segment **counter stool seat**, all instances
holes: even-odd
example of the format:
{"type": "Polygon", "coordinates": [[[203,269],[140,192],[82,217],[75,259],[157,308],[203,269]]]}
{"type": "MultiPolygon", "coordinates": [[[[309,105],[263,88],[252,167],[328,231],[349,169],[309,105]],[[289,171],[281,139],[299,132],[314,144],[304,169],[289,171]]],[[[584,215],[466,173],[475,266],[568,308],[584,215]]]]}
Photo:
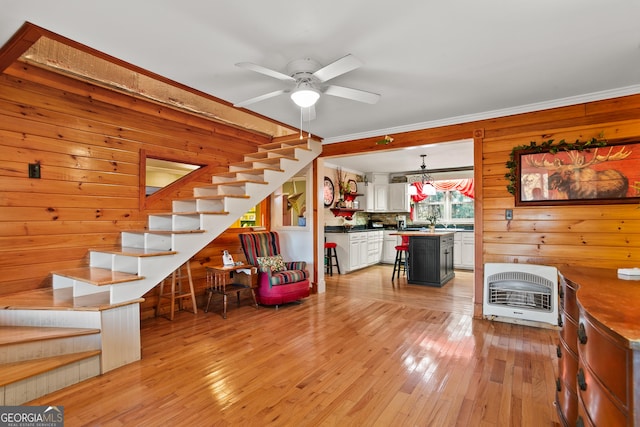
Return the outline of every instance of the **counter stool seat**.
{"type": "Polygon", "coordinates": [[[337,248],[337,243],[333,242],[324,242],[325,256],[325,273],[329,273],[330,277],[333,275],[333,271],[334,261],[337,268],[338,274],[341,274],[338,260],[337,255],[336,246],[337,248]]]}
{"type": "Polygon", "coordinates": [[[402,244],[395,246],[396,254],[392,276],[392,281],[394,281],[396,277],[396,273],[399,280],[401,271],[406,276],[408,269],[409,244],[409,240],[408,236],[402,236],[402,244]]]}

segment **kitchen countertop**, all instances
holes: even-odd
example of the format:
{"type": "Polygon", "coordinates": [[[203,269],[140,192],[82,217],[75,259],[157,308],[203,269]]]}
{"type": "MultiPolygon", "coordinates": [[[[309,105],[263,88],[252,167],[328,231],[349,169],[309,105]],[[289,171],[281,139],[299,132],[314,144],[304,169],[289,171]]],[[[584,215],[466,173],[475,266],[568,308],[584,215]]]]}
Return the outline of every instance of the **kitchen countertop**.
{"type": "Polygon", "coordinates": [[[441,230],[437,230],[433,232],[429,231],[397,231],[390,234],[393,235],[421,237],[436,236],[451,235],[456,233],[452,230],[448,231],[443,231],[444,229],[441,230]]]}
{"type": "MultiPolygon", "coordinates": [[[[327,227],[324,231],[326,233],[354,233],[361,232],[380,231],[393,232],[394,234],[405,233],[409,233],[434,234],[429,232],[427,228],[410,228],[402,230],[399,230],[395,228],[359,228],[355,227],[348,230],[345,229],[340,226],[330,227],[332,228],[327,227]]],[[[473,232],[473,229],[451,228],[436,228],[435,233],[446,234],[460,232],[473,232]]]]}

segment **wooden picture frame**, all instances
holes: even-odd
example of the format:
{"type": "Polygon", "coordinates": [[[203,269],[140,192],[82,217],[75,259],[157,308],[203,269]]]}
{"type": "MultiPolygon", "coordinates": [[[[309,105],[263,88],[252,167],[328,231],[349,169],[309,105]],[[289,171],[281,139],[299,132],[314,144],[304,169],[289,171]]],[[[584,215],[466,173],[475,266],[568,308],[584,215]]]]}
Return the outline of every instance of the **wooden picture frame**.
{"type": "Polygon", "coordinates": [[[534,150],[526,149],[513,152],[516,164],[515,206],[573,205],[578,204],[609,204],[640,203],[640,141],[614,144],[599,147],[569,150],[561,150],[553,151],[552,147],[534,150]]]}

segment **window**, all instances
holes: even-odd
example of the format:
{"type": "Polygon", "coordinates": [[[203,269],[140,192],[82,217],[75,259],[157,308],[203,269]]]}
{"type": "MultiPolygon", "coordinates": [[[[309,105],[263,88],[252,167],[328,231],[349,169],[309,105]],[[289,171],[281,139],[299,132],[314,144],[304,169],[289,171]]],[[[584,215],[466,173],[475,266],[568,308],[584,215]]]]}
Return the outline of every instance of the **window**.
{"type": "Polygon", "coordinates": [[[146,159],[145,181],[146,195],[148,196],[169,185],[177,181],[181,178],[202,167],[201,165],[183,163],[175,161],[165,160],[148,157],[146,159]]]}
{"type": "Polygon", "coordinates": [[[428,223],[428,217],[434,215],[439,218],[437,223],[446,224],[457,224],[472,223],[474,218],[474,199],[466,196],[456,190],[448,190],[444,191],[438,190],[436,194],[428,197],[422,201],[417,203],[415,207],[415,218],[414,223],[428,223]]]}

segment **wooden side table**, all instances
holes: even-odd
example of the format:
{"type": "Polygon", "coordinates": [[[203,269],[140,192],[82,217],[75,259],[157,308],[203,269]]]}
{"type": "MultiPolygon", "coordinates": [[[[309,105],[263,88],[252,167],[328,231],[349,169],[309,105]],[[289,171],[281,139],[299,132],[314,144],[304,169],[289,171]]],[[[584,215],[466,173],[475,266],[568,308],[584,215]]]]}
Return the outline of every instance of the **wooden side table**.
{"type": "Polygon", "coordinates": [[[252,265],[238,265],[236,266],[206,266],[206,277],[208,298],[205,312],[208,312],[209,306],[214,293],[222,295],[223,299],[223,307],[222,318],[227,319],[227,307],[228,295],[236,292],[238,307],[240,303],[240,291],[249,291],[253,301],[253,306],[258,307],[255,295],[254,289],[257,285],[258,272],[256,267],[252,265]]]}

